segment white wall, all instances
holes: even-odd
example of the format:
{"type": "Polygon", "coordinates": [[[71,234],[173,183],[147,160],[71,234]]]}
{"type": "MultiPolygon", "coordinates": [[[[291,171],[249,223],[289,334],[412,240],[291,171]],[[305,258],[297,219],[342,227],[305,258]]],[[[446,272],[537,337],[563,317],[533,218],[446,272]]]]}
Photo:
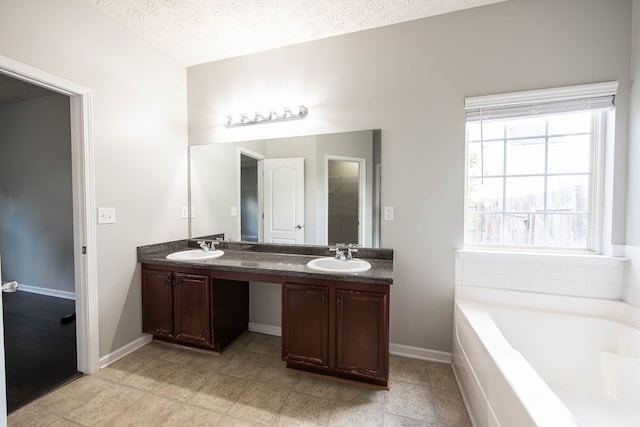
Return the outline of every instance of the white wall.
{"type": "Polygon", "coordinates": [[[56,94],[30,100],[0,106],[0,251],[4,256],[3,277],[30,286],[74,293],[73,225],[71,160],[70,111],[69,97],[56,94]]]}
{"type": "Polygon", "coordinates": [[[633,28],[631,58],[631,76],[632,82],[630,102],[629,139],[627,199],[626,244],[625,256],[630,260],[627,264],[625,281],[624,300],[640,307],[640,220],[640,162],[640,0],[633,0],[633,28]]]}
{"type": "Polygon", "coordinates": [[[382,206],[395,206],[395,221],[382,223],[382,246],[395,249],[395,277],[391,292],[391,343],[448,352],[451,348],[454,269],[454,249],[462,246],[463,237],[464,139],[464,97],[469,96],[616,80],[620,81],[617,109],[613,225],[613,243],[624,243],[626,155],[631,27],[631,0],[513,0],[493,5],[196,66],[188,68],[189,144],[245,140],[382,128],[382,206]],[[226,114],[289,105],[304,103],[311,110],[306,120],[226,130],[222,125],[226,114]]]}
{"type": "Polygon", "coordinates": [[[96,205],[117,208],[117,224],[99,225],[97,231],[100,356],[104,356],[142,336],[141,317],[140,275],[136,258],[136,246],[183,238],[187,236],[187,221],[180,219],[180,207],[186,206],[187,194],[186,151],[187,144],[186,121],[186,72],[184,68],[147,44],[84,0],[23,0],[0,2],[0,54],[89,88],[93,91],[93,129],[95,148],[96,205]]]}
{"type": "Polygon", "coordinates": [[[628,174],[626,243],[630,245],[640,246],[640,221],[636,221],[640,216],[640,0],[634,0],[633,5],[633,30],[631,52],[631,76],[632,86],[631,86],[629,123],[628,158],[628,174]]]}
{"type": "Polygon", "coordinates": [[[191,147],[190,153],[191,161],[190,165],[191,185],[191,205],[194,209],[191,224],[191,237],[195,238],[215,234],[224,233],[226,239],[239,240],[239,216],[231,216],[231,208],[235,207],[239,213],[240,205],[238,198],[238,149],[232,144],[218,144],[214,146],[203,146],[191,147]]]}

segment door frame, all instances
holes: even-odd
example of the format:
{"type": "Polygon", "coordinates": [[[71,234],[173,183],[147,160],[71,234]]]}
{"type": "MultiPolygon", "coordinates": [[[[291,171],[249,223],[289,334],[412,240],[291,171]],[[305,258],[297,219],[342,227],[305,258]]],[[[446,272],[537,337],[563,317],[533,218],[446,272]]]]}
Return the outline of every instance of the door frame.
{"type": "Polygon", "coordinates": [[[263,221],[264,217],[263,200],[263,176],[262,169],[263,165],[262,160],[266,159],[266,156],[257,152],[253,151],[241,146],[238,146],[237,151],[237,203],[238,209],[237,232],[238,240],[242,240],[242,210],[241,208],[242,204],[241,191],[242,185],[241,181],[242,173],[242,155],[258,160],[258,241],[263,242],[263,221]]]}
{"type": "Polygon", "coordinates": [[[328,244],[329,198],[329,161],[344,161],[355,162],[359,164],[359,199],[358,214],[359,218],[358,235],[359,242],[340,242],[343,243],[356,243],[361,246],[370,245],[372,242],[366,242],[366,208],[367,204],[366,197],[366,159],[359,157],[351,157],[327,154],[325,157],[324,180],[324,198],[325,202],[324,211],[325,218],[324,223],[325,244],[328,244]]]}
{"type": "MultiPolygon", "coordinates": [[[[92,127],[93,118],[92,107],[92,91],[85,87],[35,68],[0,55],[0,73],[10,76],[70,97],[70,117],[72,168],[74,258],[77,352],[77,369],[87,375],[99,371],[99,326],[97,272],[97,245],[95,211],[95,180],[94,145],[92,127]]],[[[6,390],[6,371],[3,363],[0,374],[0,387],[6,390]]]]}

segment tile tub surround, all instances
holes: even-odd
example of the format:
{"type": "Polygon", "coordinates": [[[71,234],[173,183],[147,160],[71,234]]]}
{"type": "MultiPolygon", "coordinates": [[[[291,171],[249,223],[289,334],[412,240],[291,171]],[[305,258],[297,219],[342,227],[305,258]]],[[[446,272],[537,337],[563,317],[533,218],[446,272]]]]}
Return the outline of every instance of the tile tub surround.
{"type": "Polygon", "coordinates": [[[371,263],[372,269],[361,273],[336,274],[316,271],[306,267],[307,262],[316,257],[334,256],[327,245],[291,245],[260,243],[232,242],[223,241],[218,247],[226,253],[220,258],[194,261],[179,261],[166,259],[166,255],[170,253],[191,248],[198,248],[197,240],[190,239],[137,247],[138,261],[142,263],[182,267],[202,268],[221,271],[273,275],[273,276],[304,277],[376,284],[393,284],[393,250],[389,249],[365,248],[358,248],[357,258],[365,259],[371,263]]]}
{"type": "Polygon", "coordinates": [[[455,257],[455,285],[492,288],[520,291],[618,300],[622,299],[625,280],[625,270],[626,258],[591,255],[524,253],[509,253],[497,251],[477,251],[457,250],[455,257]]]}
{"type": "Polygon", "coordinates": [[[9,426],[57,425],[82,426],[105,425],[207,426],[254,425],[289,426],[300,425],[347,426],[359,425],[380,426],[470,427],[470,422],[449,364],[391,356],[390,389],[297,371],[285,371],[279,357],[279,338],[247,331],[220,357],[207,352],[155,341],[103,369],[99,373],[81,378],[9,415],[9,426]]]}

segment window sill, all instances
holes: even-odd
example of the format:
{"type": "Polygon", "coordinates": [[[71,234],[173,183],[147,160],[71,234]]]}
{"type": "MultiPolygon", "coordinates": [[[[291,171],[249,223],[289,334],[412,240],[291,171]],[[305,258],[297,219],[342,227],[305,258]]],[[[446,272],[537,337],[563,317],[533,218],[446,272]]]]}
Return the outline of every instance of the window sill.
{"type": "Polygon", "coordinates": [[[468,260],[474,261],[487,260],[520,261],[571,263],[580,264],[586,264],[597,267],[604,268],[616,268],[628,260],[627,258],[584,253],[560,253],[538,252],[516,251],[476,249],[457,249],[456,254],[459,259],[463,261],[468,260]]]}

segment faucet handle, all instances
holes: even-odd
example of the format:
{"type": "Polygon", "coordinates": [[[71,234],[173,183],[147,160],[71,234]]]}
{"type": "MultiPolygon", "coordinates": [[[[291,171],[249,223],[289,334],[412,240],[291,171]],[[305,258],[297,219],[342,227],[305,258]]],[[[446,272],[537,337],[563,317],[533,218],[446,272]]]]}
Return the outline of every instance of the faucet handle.
{"type": "Polygon", "coordinates": [[[204,240],[200,241],[197,241],[197,243],[203,251],[208,251],[212,249],[214,252],[216,249],[216,244],[221,243],[218,241],[211,240],[211,241],[204,240]]]}
{"type": "Polygon", "coordinates": [[[336,243],[334,248],[330,247],[329,246],[329,251],[335,252],[340,251],[345,247],[345,244],[343,243],[336,243]]]}
{"type": "Polygon", "coordinates": [[[336,247],[334,248],[329,247],[329,251],[334,252],[335,252],[335,259],[342,260],[346,259],[345,250],[346,245],[343,243],[336,243],[336,247]]]}

